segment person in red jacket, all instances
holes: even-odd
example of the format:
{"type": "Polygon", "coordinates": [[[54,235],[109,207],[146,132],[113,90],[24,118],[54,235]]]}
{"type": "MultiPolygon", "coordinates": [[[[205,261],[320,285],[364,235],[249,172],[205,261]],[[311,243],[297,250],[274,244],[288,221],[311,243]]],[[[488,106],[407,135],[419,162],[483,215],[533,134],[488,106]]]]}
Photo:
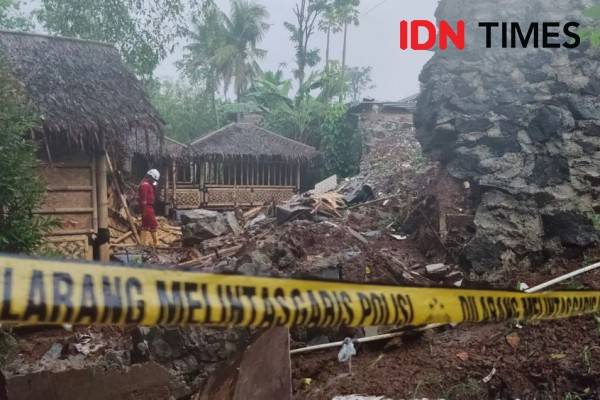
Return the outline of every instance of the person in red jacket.
{"type": "Polygon", "coordinates": [[[138,193],[139,206],[142,216],[142,238],[141,236],[142,245],[150,245],[148,235],[151,235],[154,247],[158,245],[157,233],[158,225],[154,209],[155,193],[155,188],[160,178],[160,174],[158,170],[154,169],[150,169],[140,183],[138,193]]]}

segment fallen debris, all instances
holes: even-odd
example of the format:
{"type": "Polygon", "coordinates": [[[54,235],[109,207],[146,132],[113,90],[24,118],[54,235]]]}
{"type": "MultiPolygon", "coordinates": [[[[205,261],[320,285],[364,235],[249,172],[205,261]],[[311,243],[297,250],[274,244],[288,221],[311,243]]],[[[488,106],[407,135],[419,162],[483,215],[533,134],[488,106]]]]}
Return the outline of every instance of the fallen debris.
{"type": "Polygon", "coordinates": [[[425,268],[428,275],[439,275],[447,273],[450,269],[450,267],[445,265],[442,263],[438,263],[436,264],[431,264],[426,266],[425,268]]]}
{"type": "Polygon", "coordinates": [[[338,190],[343,194],[343,198],[345,202],[349,205],[355,205],[361,203],[365,203],[374,200],[376,196],[371,186],[367,184],[356,182],[358,181],[348,181],[338,190]]]}
{"type": "Polygon", "coordinates": [[[352,357],[357,355],[352,338],[345,338],[343,342],[342,346],[338,354],[338,361],[342,363],[348,362],[349,374],[352,374],[352,357]]]}
{"type": "Polygon", "coordinates": [[[291,362],[289,351],[289,332],[287,328],[274,328],[263,333],[241,354],[235,362],[214,374],[210,379],[202,393],[198,393],[192,396],[192,400],[258,400],[269,399],[292,400],[291,362]]]}

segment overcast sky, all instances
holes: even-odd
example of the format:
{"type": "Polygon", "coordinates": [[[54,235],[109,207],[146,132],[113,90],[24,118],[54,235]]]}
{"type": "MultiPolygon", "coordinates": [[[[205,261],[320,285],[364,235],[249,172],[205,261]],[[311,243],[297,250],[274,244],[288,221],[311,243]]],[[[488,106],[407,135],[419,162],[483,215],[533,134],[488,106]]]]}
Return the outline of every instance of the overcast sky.
{"type": "MultiPolygon", "coordinates": [[[[360,26],[350,28],[348,42],[348,66],[369,66],[373,67],[372,78],[377,87],[364,94],[380,100],[398,100],[418,92],[419,88],[418,76],[423,66],[433,53],[429,52],[401,51],[399,47],[399,23],[401,19],[432,19],[438,0],[361,0],[360,26]]],[[[262,64],[264,70],[276,70],[282,62],[288,65],[286,72],[290,78],[294,63],[294,50],[291,46],[288,33],[283,26],[284,21],[294,22],[292,10],[296,0],[256,0],[266,6],[270,14],[271,27],[261,47],[269,52],[262,64]]],[[[174,64],[182,55],[180,48],[159,66],[156,74],[162,78],[176,78],[178,73],[174,64]]],[[[343,35],[335,35],[332,45],[332,59],[341,59],[343,35]]],[[[325,36],[320,33],[313,38],[312,46],[325,49],[325,36]]],[[[229,11],[229,0],[216,0],[220,7],[225,11],[229,11]]]]}

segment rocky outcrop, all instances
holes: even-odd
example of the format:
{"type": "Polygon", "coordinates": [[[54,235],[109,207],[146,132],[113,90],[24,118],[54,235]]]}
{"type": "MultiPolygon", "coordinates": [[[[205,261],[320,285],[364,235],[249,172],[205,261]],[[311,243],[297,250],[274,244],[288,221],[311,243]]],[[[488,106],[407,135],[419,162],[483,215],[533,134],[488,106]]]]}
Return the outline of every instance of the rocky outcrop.
{"type": "MultiPolygon", "coordinates": [[[[425,152],[443,164],[452,177],[468,182],[481,193],[475,219],[476,233],[466,249],[466,257],[476,272],[487,272],[508,264],[532,265],[549,257],[584,248],[599,241],[593,222],[594,210],[600,209],[600,85],[597,78],[600,71],[600,49],[592,48],[585,41],[576,49],[515,48],[501,49],[500,30],[496,29],[493,49],[485,49],[485,31],[477,27],[479,21],[516,21],[526,29],[531,22],[557,21],[578,21],[584,29],[588,22],[581,12],[594,2],[587,0],[483,0],[475,2],[468,0],[441,0],[436,15],[439,20],[455,21],[463,18],[467,24],[467,45],[465,50],[437,51],[421,73],[422,90],[415,119],[418,138],[425,152]]],[[[560,42],[569,39],[561,36],[560,42]]]]}

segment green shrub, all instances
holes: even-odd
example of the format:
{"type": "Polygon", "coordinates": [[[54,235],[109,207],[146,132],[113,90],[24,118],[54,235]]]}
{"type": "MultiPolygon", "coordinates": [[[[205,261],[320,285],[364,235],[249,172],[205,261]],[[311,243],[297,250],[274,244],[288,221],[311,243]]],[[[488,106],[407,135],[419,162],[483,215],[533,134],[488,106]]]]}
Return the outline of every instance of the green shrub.
{"type": "Polygon", "coordinates": [[[42,202],[43,187],[35,171],[36,164],[35,147],[25,136],[35,124],[36,118],[27,105],[16,84],[5,68],[0,65],[0,252],[23,253],[29,253],[36,249],[42,242],[44,234],[56,224],[51,221],[44,219],[32,213],[42,202]]]}
{"type": "Polygon", "coordinates": [[[354,175],[360,172],[360,163],[362,155],[362,142],[356,119],[347,113],[347,107],[342,104],[335,104],[329,106],[324,114],[321,129],[321,142],[320,149],[324,154],[324,165],[326,174],[337,174],[342,177],[346,177],[354,175]]]}

